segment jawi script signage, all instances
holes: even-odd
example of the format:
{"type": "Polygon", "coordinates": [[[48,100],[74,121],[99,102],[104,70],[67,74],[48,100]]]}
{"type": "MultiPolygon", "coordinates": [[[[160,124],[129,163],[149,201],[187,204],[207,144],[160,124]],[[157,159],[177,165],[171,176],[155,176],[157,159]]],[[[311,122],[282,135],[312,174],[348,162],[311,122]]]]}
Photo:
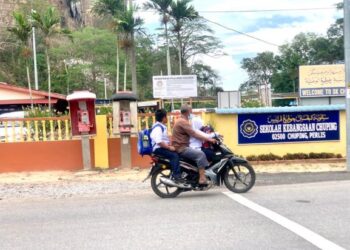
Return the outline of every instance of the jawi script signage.
{"type": "Polygon", "coordinates": [[[345,85],[345,68],[344,64],[337,64],[333,65],[317,65],[299,66],[299,85],[300,97],[322,97],[341,96],[345,96],[346,92],[345,85]]]}
{"type": "Polygon", "coordinates": [[[238,115],[238,138],[239,144],[270,143],[289,142],[312,141],[340,140],[339,123],[339,111],[317,111],[315,112],[303,112],[281,113],[255,114],[242,114],[238,115]]]}

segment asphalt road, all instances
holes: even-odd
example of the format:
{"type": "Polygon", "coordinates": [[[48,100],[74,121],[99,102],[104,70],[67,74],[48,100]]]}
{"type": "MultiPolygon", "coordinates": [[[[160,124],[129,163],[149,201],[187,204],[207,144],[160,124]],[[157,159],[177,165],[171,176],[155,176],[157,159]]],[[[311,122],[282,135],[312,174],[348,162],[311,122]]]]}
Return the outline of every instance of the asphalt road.
{"type": "MultiPolygon", "coordinates": [[[[108,194],[103,196],[77,197],[57,199],[36,199],[5,201],[0,202],[0,249],[318,249],[316,246],[293,232],[223,194],[224,189],[217,189],[209,192],[195,192],[183,194],[175,199],[160,199],[149,191],[125,194],[108,194]]],[[[242,196],[307,228],[328,240],[344,248],[350,249],[350,181],[334,181],[313,183],[265,186],[256,186],[248,193],[242,196]]]]}

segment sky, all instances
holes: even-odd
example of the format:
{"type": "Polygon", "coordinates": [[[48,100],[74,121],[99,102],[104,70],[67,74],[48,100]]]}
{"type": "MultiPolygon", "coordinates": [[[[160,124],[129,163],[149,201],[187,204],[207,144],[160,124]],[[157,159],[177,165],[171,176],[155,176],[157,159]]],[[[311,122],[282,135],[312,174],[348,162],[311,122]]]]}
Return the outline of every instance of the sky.
{"type": "MultiPolygon", "coordinates": [[[[215,31],[215,36],[221,40],[224,46],[224,52],[228,55],[215,58],[204,56],[196,59],[200,60],[209,65],[219,73],[224,90],[237,90],[242,83],[247,80],[247,74],[240,68],[242,59],[246,57],[253,57],[258,53],[265,51],[271,51],[278,54],[278,46],[291,41],[295,35],[301,32],[313,32],[319,34],[325,34],[330,25],[335,22],[335,20],[343,15],[342,11],[339,11],[334,8],[326,9],[287,11],[284,9],[297,9],[324,8],[333,7],[336,3],[343,2],[339,0],[243,0],[193,0],[192,4],[201,16],[212,21],[219,23],[225,26],[248,34],[259,38],[273,44],[264,43],[228,30],[213,24],[209,24],[211,28],[215,31]],[[260,12],[221,12],[209,13],[205,11],[268,10],[275,10],[277,9],[282,11],[260,12]]],[[[156,28],[160,28],[160,20],[159,16],[151,12],[140,12],[139,15],[144,19],[146,28],[150,32],[156,32],[156,28]]],[[[134,3],[140,6],[147,0],[135,0],[134,3]]]]}

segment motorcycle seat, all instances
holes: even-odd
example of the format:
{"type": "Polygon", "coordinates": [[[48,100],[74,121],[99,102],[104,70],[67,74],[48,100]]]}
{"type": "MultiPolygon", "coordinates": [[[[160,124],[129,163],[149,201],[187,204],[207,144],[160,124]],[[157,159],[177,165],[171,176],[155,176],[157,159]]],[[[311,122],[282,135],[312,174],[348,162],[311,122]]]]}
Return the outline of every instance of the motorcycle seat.
{"type": "MultiPolygon", "coordinates": [[[[181,157],[180,158],[179,160],[183,162],[187,163],[195,167],[197,167],[197,166],[196,162],[190,159],[185,158],[181,157]]],[[[152,156],[158,157],[160,160],[164,161],[169,162],[169,159],[162,156],[156,154],[152,154],[152,156]]],[[[206,169],[210,167],[209,165],[207,168],[206,166],[206,169]]]]}

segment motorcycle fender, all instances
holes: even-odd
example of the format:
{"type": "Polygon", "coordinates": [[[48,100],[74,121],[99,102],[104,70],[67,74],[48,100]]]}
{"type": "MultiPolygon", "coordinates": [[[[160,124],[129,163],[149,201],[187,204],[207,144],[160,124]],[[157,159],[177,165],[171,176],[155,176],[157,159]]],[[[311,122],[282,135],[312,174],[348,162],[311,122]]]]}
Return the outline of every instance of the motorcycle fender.
{"type": "Polygon", "coordinates": [[[249,162],[245,159],[233,156],[234,157],[231,157],[230,161],[233,163],[242,163],[240,164],[244,163],[248,163],[249,162]]]}
{"type": "Polygon", "coordinates": [[[164,164],[158,163],[156,164],[155,164],[152,166],[148,175],[142,182],[144,182],[150,178],[157,170],[163,168],[163,169],[167,169],[170,168],[170,167],[164,164]]]}
{"type": "Polygon", "coordinates": [[[248,161],[242,158],[237,157],[233,156],[231,157],[230,157],[224,165],[219,169],[218,174],[218,183],[222,184],[223,183],[224,175],[225,171],[230,164],[241,163],[247,163],[248,161]]]}

